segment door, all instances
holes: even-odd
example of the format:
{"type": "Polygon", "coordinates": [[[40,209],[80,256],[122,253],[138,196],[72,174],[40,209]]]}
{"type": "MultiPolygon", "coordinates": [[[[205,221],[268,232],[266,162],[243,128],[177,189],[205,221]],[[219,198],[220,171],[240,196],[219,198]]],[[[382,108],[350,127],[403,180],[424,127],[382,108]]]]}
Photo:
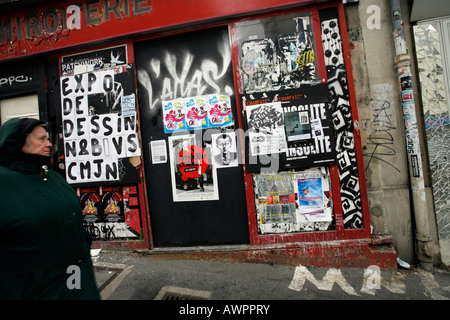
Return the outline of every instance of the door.
{"type": "MultiPolygon", "coordinates": [[[[249,243],[249,234],[242,163],[226,167],[220,167],[212,161],[213,136],[220,133],[229,133],[234,140],[226,140],[234,143],[238,126],[231,59],[230,43],[227,26],[184,33],[137,43],[134,49],[137,72],[143,153],[150,219],[154,246],[177,246],[234,244],[249,243]],[[231,106],[231,113],[222,119],[223,123],[213,128],[206,120],[198,122],[198,127],[188,121],[181,126],[170,127],[167,113],[163,111],[163,104],[182,102],[187,109],[186,100],[197,102],[206,101],[213,94],[220,94],[231,106]],[[187,164],[183,159],[183,150],[191,150],[193,162],[187,164]]],[[[198,110],[204,107],[199,105],[198,110]]]]}

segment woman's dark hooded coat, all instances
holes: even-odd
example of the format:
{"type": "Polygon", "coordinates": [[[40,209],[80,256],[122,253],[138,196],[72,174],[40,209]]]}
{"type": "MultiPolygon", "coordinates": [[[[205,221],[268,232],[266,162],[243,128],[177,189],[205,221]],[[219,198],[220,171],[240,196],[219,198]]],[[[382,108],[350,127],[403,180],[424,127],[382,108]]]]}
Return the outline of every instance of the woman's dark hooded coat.
{"type": "Polygon", "coordinates": [[[61,175],[51,170],[43,170],[42,166],[49,162],[49,157],[26,154],[21,151],[27,134],[42,122],[32,119],[11,119],[0,127],[0,288],[0,299],[100,299],[95,281],[89,247],[84,236],[80,203],[78,197],[72,188],[61,175]]]}

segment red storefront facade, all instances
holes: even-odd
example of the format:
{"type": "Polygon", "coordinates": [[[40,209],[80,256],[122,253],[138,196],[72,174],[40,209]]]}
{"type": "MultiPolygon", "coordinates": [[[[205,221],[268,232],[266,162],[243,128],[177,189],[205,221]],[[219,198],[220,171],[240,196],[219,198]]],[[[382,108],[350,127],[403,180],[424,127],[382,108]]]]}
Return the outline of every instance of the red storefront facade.
{"type": "Polygon", "coordinates": [[[1,16],[0,63],[2,67],[0,97],[4,99],[34,92],[39,96],[39,116],[51,123],[53,143],[58,147],[53,158],[54,168],[60,171],[79,193],[85,218],[85,227],[94,237],[94,246],[103,248],[148,249],[150,254],[184,253],[191,257],[328,266],[366,266],[375,264],[386,269],[396,267],[396,256],[389,238],[372,238],[359,125],[343,6],[341,1],[204,1],[96,0],[74,4],[69,1],[58,1],[24,10],[13,8],[1,16]]]}

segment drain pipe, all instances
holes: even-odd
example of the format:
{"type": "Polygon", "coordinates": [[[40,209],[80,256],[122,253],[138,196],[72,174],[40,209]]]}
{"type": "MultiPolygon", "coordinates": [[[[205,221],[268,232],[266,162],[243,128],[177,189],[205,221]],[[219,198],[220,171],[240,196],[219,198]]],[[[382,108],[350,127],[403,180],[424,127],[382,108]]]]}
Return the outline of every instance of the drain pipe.
{"type": "Polygon", "coordinates": [[[412,79],[410,66],[411,62],[410,56],[407,51],[401,6],[400,0],[390,0],[390,6],[394,41],[396,54],[395,61],[395,65],[401,91],[401,96],[405,123],[407,155],[408,159],[410,180],[410,184],[415,222],[415,236],[418,262],[421,268],[427,271],[432,271],[433,267],[433,257],[434,246],[431,235],[427,210],[427,202],[425,190],[421,152],[412,85],[412,79]]]}

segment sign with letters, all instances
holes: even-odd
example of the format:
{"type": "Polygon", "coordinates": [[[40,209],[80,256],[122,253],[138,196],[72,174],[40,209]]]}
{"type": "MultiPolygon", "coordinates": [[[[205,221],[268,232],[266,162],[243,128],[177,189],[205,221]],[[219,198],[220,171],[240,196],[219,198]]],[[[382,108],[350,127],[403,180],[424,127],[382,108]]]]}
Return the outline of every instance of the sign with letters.
{"type": "Polygon", "coordinates": [[[77,74],[61,77],[60,81],[61,87],[61,103],[62,127],[64,142],[64,157],[66,165],[66,178],[68,182],[74,184],[91,182],[120,180],[120,166],[119,159],[135,156],[140,156],[140,150],[137,132],[137,118],[136,113],[122,116],[122,99],[124,91],[120,82],[116,81],[116,75],[127,67],[118,68],[77,74]]]}

